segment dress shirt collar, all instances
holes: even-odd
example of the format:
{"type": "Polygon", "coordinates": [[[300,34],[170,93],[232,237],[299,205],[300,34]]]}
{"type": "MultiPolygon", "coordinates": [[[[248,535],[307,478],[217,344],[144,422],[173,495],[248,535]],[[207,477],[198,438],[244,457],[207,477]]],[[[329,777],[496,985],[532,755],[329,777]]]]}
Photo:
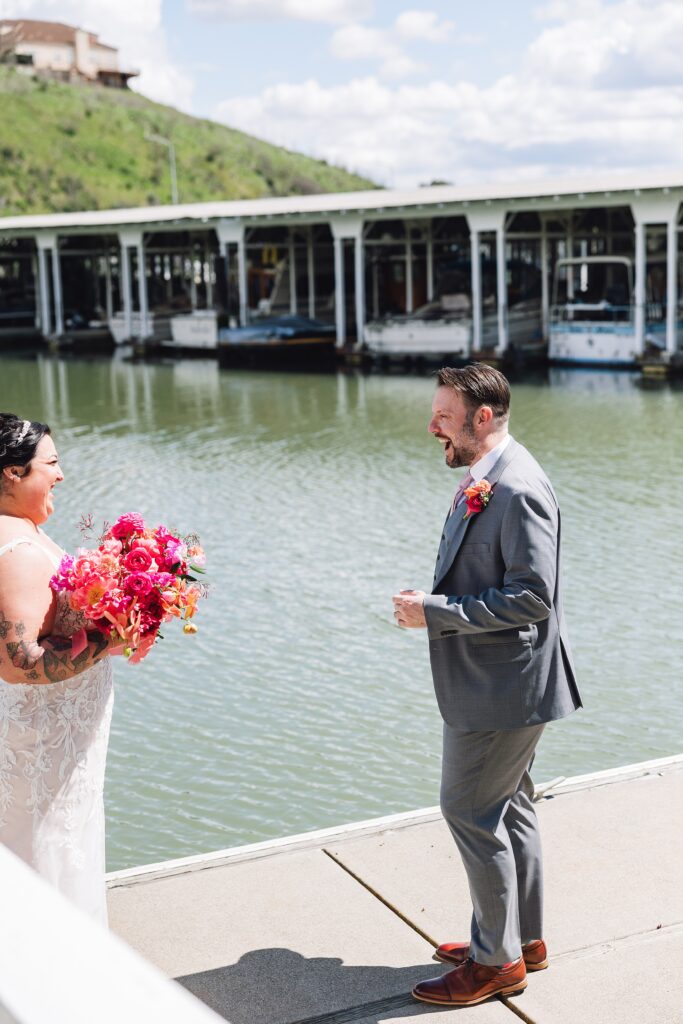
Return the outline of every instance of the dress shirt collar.
{"type": "Polygon", "coordinates": [[[507,447],[511,439],[511,435],[506,434],[502,441],[468,468],[473,479],[473,483],[477,483],[486,477],[507,447]]]}

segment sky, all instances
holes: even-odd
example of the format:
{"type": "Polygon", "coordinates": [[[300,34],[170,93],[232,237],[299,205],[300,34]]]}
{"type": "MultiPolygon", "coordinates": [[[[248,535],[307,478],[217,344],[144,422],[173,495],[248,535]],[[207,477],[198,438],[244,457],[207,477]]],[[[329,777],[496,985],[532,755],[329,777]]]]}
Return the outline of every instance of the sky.
{"type": "Polygon", "coordinates": [[[440,180],[456,184],[559,178],[582,172],[664,168],[683,165],[683,0],[473,0],[388,2],[384,0],[0,0],[0,17],[32,17],[77,24],[99,34],[102,41],[119,47],[122,63],[141,72],[133,87],[154,99],[356,171],[387,187],[408,187],[440,180]]]}

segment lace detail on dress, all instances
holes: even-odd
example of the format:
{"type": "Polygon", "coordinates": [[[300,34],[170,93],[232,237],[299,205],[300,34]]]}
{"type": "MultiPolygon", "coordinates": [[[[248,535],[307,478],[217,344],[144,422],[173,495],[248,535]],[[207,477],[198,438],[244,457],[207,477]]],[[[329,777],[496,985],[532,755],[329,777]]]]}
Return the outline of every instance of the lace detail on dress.
{"type": "MultiPolygon", "coordinates": [[[[112,670],[108,657],[81,674],[64,682],[37,685],[0,683],[0,840],[85,910],[106,922],[103,789],[107,747],[113,701],[112,670]]],[[[73,631],[68,613],[63,613],[59,627],[69,626],[68,636],[73,631]]]]}

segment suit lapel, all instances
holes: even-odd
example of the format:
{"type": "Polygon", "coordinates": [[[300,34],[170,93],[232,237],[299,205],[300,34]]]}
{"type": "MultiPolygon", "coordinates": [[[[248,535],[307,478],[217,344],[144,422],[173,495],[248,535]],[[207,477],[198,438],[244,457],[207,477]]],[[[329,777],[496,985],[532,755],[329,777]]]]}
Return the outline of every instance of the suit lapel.
{"type": "MultiPolygon", "coordinates": [[[[465,518],[466,505],[462,502],[447,519],[443,533],[433,584],[433,590],[437,587],[451,567],[463,542],[470,523],[477,515],[465,518]]],[[[511,438],[509,443],[486,477],[493,488],[498,481],[502,474],[520,448],[519,444],[511,438]]],[[[490,499],[494,501],[495,489],[490,499]]]]}

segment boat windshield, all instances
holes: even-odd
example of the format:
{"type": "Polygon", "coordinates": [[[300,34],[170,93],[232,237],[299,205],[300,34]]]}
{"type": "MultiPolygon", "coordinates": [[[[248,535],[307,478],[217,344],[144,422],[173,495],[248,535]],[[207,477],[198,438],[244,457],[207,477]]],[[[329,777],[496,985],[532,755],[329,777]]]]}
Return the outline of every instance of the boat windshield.
{"type": "Polygon", "coordinates": [[[629,266],[626,262],[603,260],[599,262],[588,259],[559,263],[556,270],[554,304],[559,306],[564,304],[619,307],[628,307],[631,303],[631,288],[629,266]]]}

